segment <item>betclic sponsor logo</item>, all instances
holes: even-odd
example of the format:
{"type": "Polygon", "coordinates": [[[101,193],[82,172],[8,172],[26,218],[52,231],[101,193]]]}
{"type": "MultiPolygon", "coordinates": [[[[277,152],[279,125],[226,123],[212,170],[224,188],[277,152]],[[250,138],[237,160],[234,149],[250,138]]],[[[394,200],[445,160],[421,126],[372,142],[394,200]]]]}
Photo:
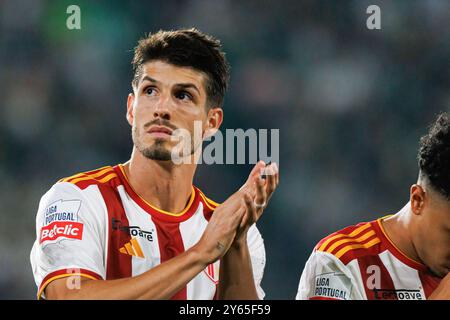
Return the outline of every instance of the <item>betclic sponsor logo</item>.
{"type": "Polygon", "coordinates": [[[57,221],[59,222],[54,222],[49,225],[42,228],[40,236],[40,244],[41,244],[47,241],[55,241],[61,238],[82,240],[83,230],[83,224],[76,222],[61,222],[57,221]]]}

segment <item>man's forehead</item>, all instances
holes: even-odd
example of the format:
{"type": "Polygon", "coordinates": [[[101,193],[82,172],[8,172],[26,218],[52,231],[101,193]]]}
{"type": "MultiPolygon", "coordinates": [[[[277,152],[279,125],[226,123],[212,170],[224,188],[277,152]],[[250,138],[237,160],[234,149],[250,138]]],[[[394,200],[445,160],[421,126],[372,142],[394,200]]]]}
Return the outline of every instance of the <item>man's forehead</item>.
{"type": "Polygon", "coordinates": [[[196,70],[191,67],[181,66],[177,66],[163,61],[157,60],[153,60],[145,63],[142,67],[142,71],[140,79],[140,83],[145,77],[150,78],[167,85],[173,85],[181,83],[183,84],[190,83],[194,84],[200,91],[200,89],[204,90],[204,85],[206,76],[203,72],[196,70]]]}

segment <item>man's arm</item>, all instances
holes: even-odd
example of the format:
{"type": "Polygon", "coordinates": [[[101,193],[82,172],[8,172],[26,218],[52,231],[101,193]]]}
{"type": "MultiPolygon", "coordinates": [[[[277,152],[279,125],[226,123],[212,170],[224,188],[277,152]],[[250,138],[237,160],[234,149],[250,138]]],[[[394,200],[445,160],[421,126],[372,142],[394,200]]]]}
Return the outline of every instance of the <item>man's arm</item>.
{"type": "Polygon", "coordinates": [[[232,245],[221,261],[218,294],[218,298],[224,300],[242,299],[243,300],[257,300],[258,296],[253,273],[252,263],[248,246],[246,242],[239,242],[232,245]]]}
{"type": "Polygon", "coordinates": [[[278,169],[275,163],[266,166],[264,162],[259,162],[251,172],[248,180],[241,190],[244,194],[245,205],[247,209],[244,218],[237,231],[237,234],[230,248],[221,260],[218,293],[218,298],[226,300],[238,299],[253,300],[259,299],[255,283],[251,259],[247,240],[247,236],[250,226],[257,222],[261,216],[272,194],[276,188],[279,182],[279,174],[278,169]],[[264,170],[265,179],[261,177],[261,170],[264,170]]]}
{"type": "Polygon", "coordinates": [[[45,290],[46,299],[149,299],[168,299],[178,291],[207,266],[201,250],[194,247],[168,261],[159,265],[154,268],[138,276],[113,280],[82,280],[78,289],[69,289],[67,285],[67,278],[55,280],[50,283],[45,290]]]}
{"type": "Polygon", "coordinates": [[[45,289],[46,299],[169,299],[207,266],[222,257],[229,248],[236,234],[236,230],[245,214],[245,205],[241,192],[237,192],[221,205],[216,210],[199,242],[187,251],[168,261],[161,264],[138,276],[113,280],[83,280],[78,288],[70,290],[65,278],[52,281],[45,289]]]}

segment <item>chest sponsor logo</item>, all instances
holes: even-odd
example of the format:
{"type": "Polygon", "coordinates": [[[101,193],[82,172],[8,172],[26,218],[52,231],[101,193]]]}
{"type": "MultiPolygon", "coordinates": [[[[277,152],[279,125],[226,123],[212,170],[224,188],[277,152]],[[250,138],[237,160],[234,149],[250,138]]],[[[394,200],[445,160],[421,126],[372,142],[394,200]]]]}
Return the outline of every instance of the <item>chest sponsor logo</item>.
{"type": "Polygon", "coordinates": [[[40,236],[40,242],[41,244],[47,241],[55,241],[61,238],[82,240],[83,228],[83,224],[76,222],[54,222],[49,225],[42,228],[40,236]]]}
{"type": "Polygon", "coordinates": [[[380,300],[423,300],[424,298],[420,290],[416,289],[417,290],[399,289],[373,289],[375,299],[380,300]]]}
{"type": "Polygon", "coordinates": [[[144,239],[150,242],[153,242],[153,234],[154,230],[149,231],[145,231],[143,230],[138,226],[124,226],[120,220],[113,218],[112,219],[112,229],[114,230],[118,230],[127,233],[133,237],[139,237],[144,239]]]}
{"type": "Polygon", "coordinates": [[[45,209],[44,216],[44,226],[47,226],[55,222],[63,221],[65,222],[69,221],[74,222],[78,221],[78,212],[80,208],[81,204],[81,200],[63,200],[61,199],[51,204],[45,209]]]}
{"type": "Polygon", "coordinates": [[[321,274],[315,277],[314,292],[313,297],[322,297],[334,299],[346,300],[350,298],[350,295],[352,286],[350,280],[344,274],[340,273],[331,273],[321,274]]]}

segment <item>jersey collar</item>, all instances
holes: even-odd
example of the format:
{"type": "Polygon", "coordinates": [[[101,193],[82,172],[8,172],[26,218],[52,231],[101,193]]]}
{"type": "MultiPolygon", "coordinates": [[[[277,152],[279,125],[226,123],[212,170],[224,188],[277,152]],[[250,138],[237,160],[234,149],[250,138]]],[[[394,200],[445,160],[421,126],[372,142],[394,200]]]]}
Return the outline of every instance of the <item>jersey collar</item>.
{"type": "Polygon", "coordinates": [[[148,202],[139,195],[133,188],[129,182],[124,170],[122,164],[119,164],[113,167],[119,177],[128,195],[145,211],[157,219],[169,222],[181,222],[186,220],[190,218],[196,211],[198,207],[200,194],[198,190],[193,185],[190,198],[187,205],[183,211],[176,213],[171,212],[160,209],[153,205],[148,202]]]}

